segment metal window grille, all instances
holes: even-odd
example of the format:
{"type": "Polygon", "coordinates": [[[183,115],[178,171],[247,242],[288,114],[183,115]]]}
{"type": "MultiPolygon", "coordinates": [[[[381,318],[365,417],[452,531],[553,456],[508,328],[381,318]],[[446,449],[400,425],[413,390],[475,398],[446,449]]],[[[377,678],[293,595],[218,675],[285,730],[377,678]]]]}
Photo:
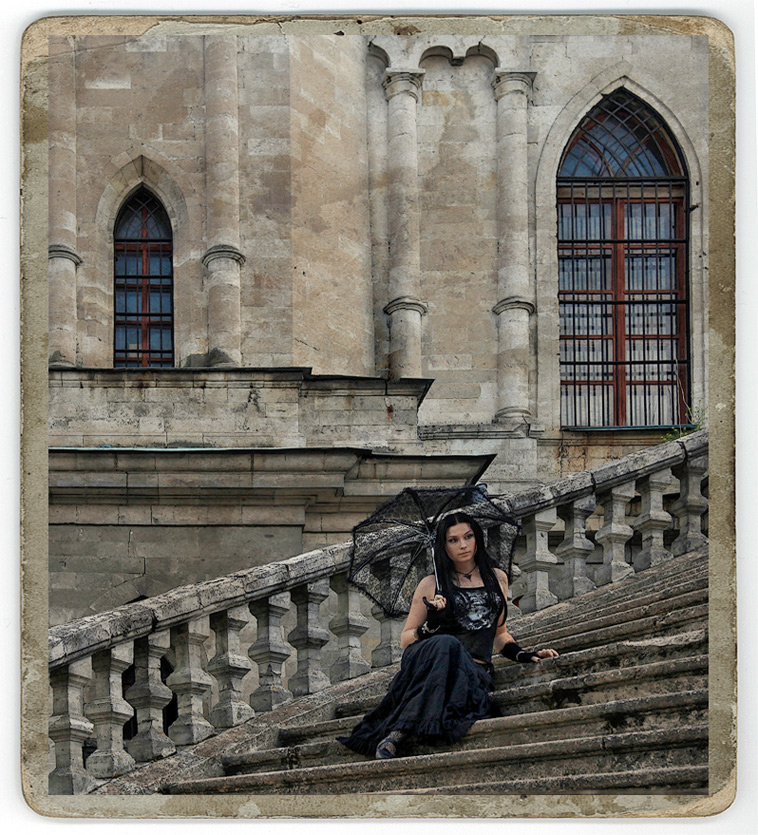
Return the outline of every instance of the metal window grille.
{"type": "Polygon", "coordinates": [[[116,221],[114,232],[114,367],[174,366],[173,336],[173,247],[170,221],[160,201],[145,189],[140,189],[122,208],[116,221]]]}
{"type": "Polygon", "coordinates": [[[557,181],[561,395],[561,420],[564,428],[679,426],[687,421],[688,383],[688,311],[687,290],[688,190],[679,152],[663,122],[642,102],[623,90],[606,98],[584,118],[565,150],[557,181]]]}

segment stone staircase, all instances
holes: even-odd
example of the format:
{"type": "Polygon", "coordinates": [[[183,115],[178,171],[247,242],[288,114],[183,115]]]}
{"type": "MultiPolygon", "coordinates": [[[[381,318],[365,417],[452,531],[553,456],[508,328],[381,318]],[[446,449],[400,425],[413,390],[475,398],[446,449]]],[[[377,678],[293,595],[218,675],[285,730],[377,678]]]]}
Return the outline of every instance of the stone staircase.
{"type": "MultiPolygon", "coordinates": [[[[562,656],[536,665],[520,665],[496,659],[494,703],[500,715],[477,723],[459,743],[444,750],[418,746],[409,748],[407,756],[389,761],[368,760],[344,748],[335,738],[349,730],[360,716],[379,701],[397,664],[341,684],[338,694],[323,694],[316,709],[307,696],[289,703],[282,722],[272,718],[269,734],[260,734],[246,746],[237,727],[213,739],[216,776],[173,780],[168,768],[154,787],[166,794],[330,794],[350,792],[408,794],[706,793],[708,789],[707,589],[709,560],[703,548],[541,611],[521,616],[511,609],[510,629],[523,646],[553,646],[562,656]],[[225,747],[224,734],[234,735],[225,747]]],[[[111,793],[105,785],[97,793],[111,793]]]]}

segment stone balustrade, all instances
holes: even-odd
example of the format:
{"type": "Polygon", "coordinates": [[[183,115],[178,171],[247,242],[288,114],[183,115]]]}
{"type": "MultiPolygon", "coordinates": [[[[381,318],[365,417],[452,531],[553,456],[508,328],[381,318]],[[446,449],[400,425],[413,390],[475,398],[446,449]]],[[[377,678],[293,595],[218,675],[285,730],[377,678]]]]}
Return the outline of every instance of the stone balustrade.
{"type": "MultiPolygon", "coordinates": [[[[50,629],[49,662],[52,712],[49,733],[55,747],[55,767],[49,778],[49,792],[59,794],[87,793],[97,782],[130,771],[140,763],[166,757],[219,731],[246,722],[294,697],[309,694],[398,660],[399,621],[388,620],[376,606],[372,611],[380,638],[368,661],[363,656],[362,637],[372,624],[360,610],[360,595],[347,581],[351,547],[349,542],[197,584],[180,587],[161,595],[50,629]],[[242,681],[252,670],[251,660],[258,668],[258,686],[245,702],[242,681]],[[246,646],[240,635],[255,620],[256,638],[246,646]],[[297,625],[284,637],[283,618],[293,611],[297,625]],[[291,656],[297,670],[287,679],[284,667],[291,656]],[[132,669],[134,683],[125,689],[123,672],[132,669]],[[336,596],[324,614],[320,608],[331,592],[336,596]],[[326,670],[326,644],[336,658],[326,670]],[[123,727],[130,721],[136,730],[127,740],[123,727]],[[95,750],[85,758],[86,747],[95,739],[95,750]],[[172,703],[174,714],[169,724],[166,712],[172,703]],[[172,670],[163,667],[170,656],[172,670]],[[209,660],[208,646],[216,647],[209,660]]],[[[613,582],[677,555],[708,546],[702,520],[709,504],[702,490],[708,462],[708,434],[703,430],[543,486],[521,491],[507,498],[508,511],[522,523],[509,596],[522,612],[534,611],[613,582]]],[[[500,548],[496,527],[487,532],[492,552],[500,548]]]]}

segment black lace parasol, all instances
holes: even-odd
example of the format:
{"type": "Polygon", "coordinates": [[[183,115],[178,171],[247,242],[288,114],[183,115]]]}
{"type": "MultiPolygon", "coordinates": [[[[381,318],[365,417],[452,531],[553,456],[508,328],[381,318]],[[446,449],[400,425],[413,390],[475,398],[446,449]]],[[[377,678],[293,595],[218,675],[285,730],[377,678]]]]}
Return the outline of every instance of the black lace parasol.
{"type": "Polygon", "coordinates": [[[388,617],[403,617],[408,613],[415,589],[422,578],[431,574],[437,575],[433,557],[434,539],[438,522],[453,511],[463,511],[480,523],[488,539],[488,552],[496,564],[511,577],[513,547],[520,528],[519,523],[503,509],[508,503],[501,497],[489,497],[484,485],[456,488],[406,488],[379,508],[369,517],[353,529],[353,544],[348,581],[382,608],[388,617]]]}

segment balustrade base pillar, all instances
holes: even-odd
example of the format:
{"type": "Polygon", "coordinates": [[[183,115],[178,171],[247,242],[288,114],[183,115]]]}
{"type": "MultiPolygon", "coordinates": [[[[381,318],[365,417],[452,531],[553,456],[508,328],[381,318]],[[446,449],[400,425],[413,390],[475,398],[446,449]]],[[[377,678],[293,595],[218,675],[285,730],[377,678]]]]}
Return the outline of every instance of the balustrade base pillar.
{"type": "Polygon", "coordinates": [[[105,751],[101,752],[97,751],[90,755],[86,763],[86,769],[92,776],[98,779],[109,779],[129,772],[133,770],[136,764],[134,758],[125,751],[105,751]]]}
{"type": "Polygon", "coordinates": [[[614,561],[600,566],[596,569],[595,576],[595,582],[596,586],[601,586],[610,583],[615,583],[635,573],[635,569],[626,562],[614,561]]]}
{"type": "Polygon", "coordinates": [[[151,727],[146,731],[139,733],[125,743],[126,749],[136,762],[147,762],[168,757],[176,752],[176,747],[170,739],[163,733],[151,727]]]}
{"type": "Polygon", "coordinates": [[[183,746],[192,745],[200,742],[212,735],[215,731],[213,726],[206,721],[198,718],[184,720],[180,717],[169,727],[169,734],[172,741],[178,746],[183,746]]]}
{"type": "Polygon", "coordinates": [[[257,689],[250,697],[250,705],[253,710],[257,712],[267,712],[272,710],[278,706],[292,700],[293,696],[292,692],[282,686],[270,685],[265,685],[257,689]]]}
{"type": "Polygon", "coordinates": [[[96,783],[92,776],[83,767],[80,769],[56,769],[49,774],[48,781],[48,793],[51,795],[75,795],[87,793],[95,787],[96,783]]]}
{"type": "Polygon", "coordinates": [[[672,559],[673,556],[671,552],[663,548],[650,548],[639,552],[633,559],[633,567],[636,572],[641,571],[659,565],[672,559]]]}

